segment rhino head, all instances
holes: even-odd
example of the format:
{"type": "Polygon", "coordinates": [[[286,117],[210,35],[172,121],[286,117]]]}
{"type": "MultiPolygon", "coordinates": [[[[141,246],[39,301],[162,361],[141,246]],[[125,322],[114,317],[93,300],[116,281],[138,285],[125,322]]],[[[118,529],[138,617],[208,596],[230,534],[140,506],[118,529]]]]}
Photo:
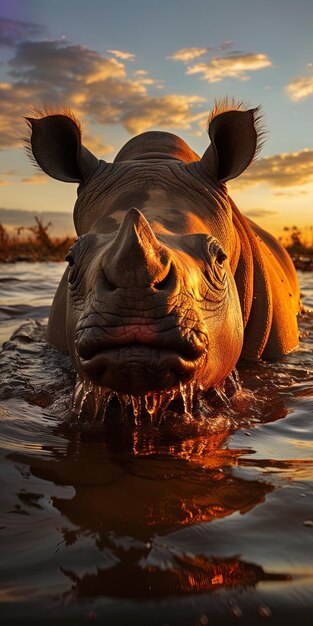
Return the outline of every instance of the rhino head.
{"type": "Polygon", "coordinates": [[[118,154],[113,164],[99,160],[82,145],[80,126],[72,116],[52,114],[30,119],[32,154],[42,170],[57,180],[79,184],[74,220],[78,237],[67,256],[68,266],[53,303],[48,329],[48,340],[59,348],[68,350],[80,378],[98,387],[137,397],[154,392],[161,394],[191,384],[204,390],[220,386],[234,368],[242,351],[244,336],[244,305],[234,278],[240,255],[240,237],[233,221],[233,208],[225,183],[243,172],[252,160],[257,149],[256,110],[225,110],[212,117],[209,126],[210,145],[201,160],[181,139],[170,133],[148,132],[131,139],[118,154]]]}

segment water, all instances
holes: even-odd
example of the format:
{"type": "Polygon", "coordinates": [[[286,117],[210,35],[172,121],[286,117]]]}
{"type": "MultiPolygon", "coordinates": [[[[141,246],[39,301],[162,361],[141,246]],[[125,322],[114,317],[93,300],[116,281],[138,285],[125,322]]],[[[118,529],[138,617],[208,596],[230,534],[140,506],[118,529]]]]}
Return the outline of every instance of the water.
{"type": "MultiPolygon", "coordinates": [[[[300,321],[301,335],[300,349],[276,362],[237,369],[223,388],[211,394],[209,409],[200,404],[192,390],[181,389],[168,419],[162,418],[157,398],[152,395],[139,401],[111,396],[109,417],[90,426],[83,416],[99,397],[93,389],[85,407],[78,388],[76,406],[82,420],[64,421],[76,383],[68,359],[45,345],[43,334],[50,302],[63,270],[62,264],[19,264],[0,267],[0,286],[6,306],[0,307],[0,331],[3,342],[23,323],[27,323],[6,346],[0,358],[0,469],[1,491],[0,514],[0,624],[91,624],[159,626],[199,626],[207,624],[258,624],[265,620],[272,624],[312,624],[313,605],[313,397],[312,314],[305,314],[300,321]],[[192,415],[198,407],[204,410],[196,425],[192,415]],[[132,407],[137,419],[128,419],[132,407]]],[[[299,274],[304,304],[313,307],[313,274],[299,274]]]]}

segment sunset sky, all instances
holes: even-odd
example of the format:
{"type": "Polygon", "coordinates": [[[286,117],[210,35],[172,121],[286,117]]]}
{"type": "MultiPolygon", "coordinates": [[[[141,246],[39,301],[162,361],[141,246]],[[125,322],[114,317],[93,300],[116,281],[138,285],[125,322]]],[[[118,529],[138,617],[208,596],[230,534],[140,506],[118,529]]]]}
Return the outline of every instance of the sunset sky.
{"type": "Polygon", "coordinates": [[[72,209],[76,194],[76,186],[51,180],[34,168],[21,147],[22,115],[29,115],[32,107],[45,104],[70,107],[83,124],[84,144],[99,157],[111,161],[124,143],[133,135],[151,129],[168,130],[180,135],[200,156],[207,148],[206,120],[215,100],[227,95],[255,107],[262,104],[267,137],[259,158],[248,171],[229,185],[232,197],[243,212],[264,227],[277,234],[287,225],[310,226],[313,219],[313,0],[225,0],[221,2],[206,0],[31,0],[0,0],[0,43],[1,47],[0,86],[1,94],[0,221],[6,224],[26,224],[35,212],[46,213],[59,229],[70,230],[72,209]]]}

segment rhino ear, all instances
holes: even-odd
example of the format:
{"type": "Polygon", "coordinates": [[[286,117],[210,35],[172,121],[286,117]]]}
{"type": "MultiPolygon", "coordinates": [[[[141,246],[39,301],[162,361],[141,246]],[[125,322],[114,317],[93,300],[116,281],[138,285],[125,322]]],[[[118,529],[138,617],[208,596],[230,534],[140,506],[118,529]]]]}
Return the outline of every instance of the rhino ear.
{"type": "Polygon", "coordinates": [[[211,140],[211,144],[202,158],[203,164],[207,163],[217,177],[220,182],[225,182],[238,176],[246,169],[253,159],[258,149],[258,134],[257,130],[259,109],[251,109],[246,111],[240,110],[229,110],[221,113],[215,116],[210,123],[208,131],[211,140]]]}
{"type": "Polygon", "coordinates": [[[81,131],[79,126],[74,119],[66,115],[60,114],[52,114],[39,118],[26,118],[31,131],[31,136],[26,141],[27,147],[37,163],[43,171],[53,178],[66,182],[70,182],[83,183],[98,163],[97,158],[88,151],[81,143],[81,131]]]}

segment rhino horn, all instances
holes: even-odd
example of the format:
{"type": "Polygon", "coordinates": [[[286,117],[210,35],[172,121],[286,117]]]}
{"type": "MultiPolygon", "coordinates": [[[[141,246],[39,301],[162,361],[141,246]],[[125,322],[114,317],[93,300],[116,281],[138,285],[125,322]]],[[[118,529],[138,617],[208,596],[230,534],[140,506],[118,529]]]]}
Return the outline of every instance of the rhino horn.
{"type": "Polygon", "coordinates": [[[148,222],[142,213],[136,208],[130,208],[126,214],[114,239],[107,252],[104,269],[106,276],[111,283],[117,287],[141,287],[158,286],[168,275],[171,263],[169,250],[157,240],[148,222]]]}

